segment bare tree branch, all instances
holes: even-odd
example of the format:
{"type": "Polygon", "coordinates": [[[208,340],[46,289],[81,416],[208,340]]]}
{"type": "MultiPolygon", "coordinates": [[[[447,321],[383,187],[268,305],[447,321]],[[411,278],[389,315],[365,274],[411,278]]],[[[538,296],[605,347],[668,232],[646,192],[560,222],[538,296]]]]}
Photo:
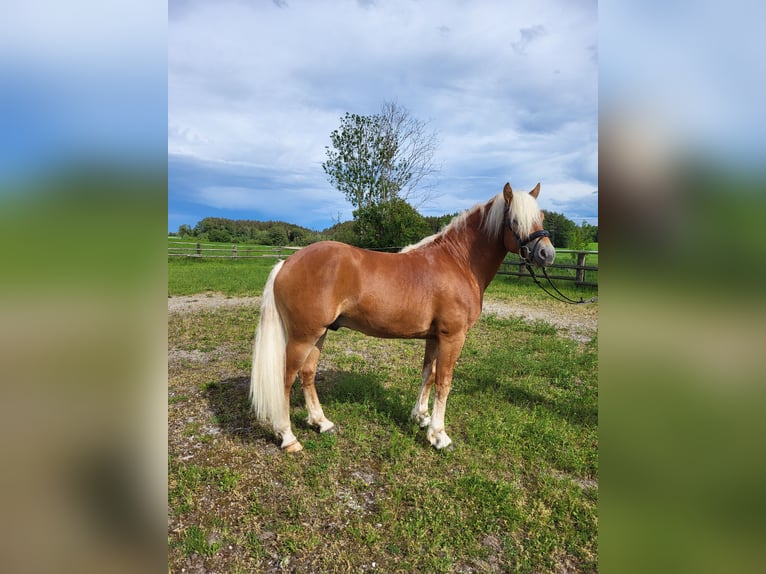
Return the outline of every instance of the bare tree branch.
{"type": "Polygon", "coordinates": [[[433,164],[433,156],[437,146],[436,132],[427,129],[427,123],[412,117],[407,109],[393,102],[384,102],[380,114],[368,116],[346,113],[341,120],[341,127],[331,133],[332,148],[326,147],[327,159],[322,166],[332,184],[344,193],[349,200],[357,209],[401,199],[420,207],[432,198],[432,189],[428,178],[440,169],[433,164]]]}

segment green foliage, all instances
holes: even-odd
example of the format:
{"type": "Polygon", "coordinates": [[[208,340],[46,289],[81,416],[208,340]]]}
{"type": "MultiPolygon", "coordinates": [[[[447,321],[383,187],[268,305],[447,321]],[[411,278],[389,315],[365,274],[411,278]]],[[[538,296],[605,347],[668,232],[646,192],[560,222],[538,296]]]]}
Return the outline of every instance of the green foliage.
{"type": "Polygon", "coordinates": [[[551,234],[551,239],[555,247],[559,248],[578,249],[586,249],[588,244],[592,242],[598,242],[598,226],[590,225],[585,221],[579,226],[562,214],[560,213],[543,210],[545,216],[544,221],[544,226],[551,234]]]}
{"type": "Polygon", "coordinates": [[[402,161],[394,162],[399,144],[396,135],[384,129],[383,115],[364,116],[347,112],[341,119],[341,126],[330,134],[332,148],[326,147],[327,160],[321,164],[332,185],[344,193],[349,202],[356,208],[363,208],[371,204],[384,202],[398,196],[399,192],[412,176],[406,163],[402,161]]]}
{"type": "Polygon", "coordinates": [[[347,113],[341,118],[341,126],[330,134],[332,145],[326,147],[327,160],[321,164],[331,184],[343,193],[356,210],[352,237],[345,236],[343,240],[365,247],[399,247],[416,241],[429,234],[429,225],[406,200],[422,178],[433,172],[432,159],[435,146],[435,134],[425,131],[425,124],[411,117],[406,109],[393,103],[385,103],[379,114],[367,116],[347,113]]]}
{"type": "MultiPolygon", "coordinates": [[[[205,242],[236,243],[282,246],[304,246],[322,240],[333,240],[368,248],[400,247],[416,242],[426,236],[441,231],[458,213],[423,217],[404,198],[394,197],[384,202],[371,202],[354,210],[354,220],[337,223],[319,232],[290,223],[275,221],[234,220],[215,217],[205,217],[193,227],[182,223],[175,235],[181,238],[205,242]]],[[[562,214],[545,211],[545,228],[549,229],[555,248],[585,249],[589,243],[598,241],[598,227],[584,222],[579,227],[562,214]]]]}
{"type": "Polygon", "coordinates": [[[424,237],[430,234],[430,229],[425,219],[403,199],[395,199],[388,202],[377,204],[372,204],[354,211],[355,220],[354,229],[358,246],[369,248],[378,248],[399,247],[417,242],[424,237]]]}
{"type": "Polygon", "coordinates": [[[573,226],[570,232],[567,247],[571,249],[585,250],[593,242],[597,242],[598,236],[598,227],[589,224],[584,220],[580,226],[573,226]]]}
{"type": "Polygon", "coordinates": [[[207,217],[200,220],[193,229],[189,225],[183,224],[179,227],[177,235],[183,238],[192,238],[204,242],[239,243],[250,243],[279,246],[292,245],[303,246],[322,239],[321,235],[307,228],[293,224],[277,221],[234,220],[216,217],[207,217]]]}
{"type": "Polygon", "coordinates": [[[583,232],[585,243],[598,243],[598,226],[589,224],[585,221],[582,221],[581,228],[583,232]]]}
{"type": "Polygon", "coordinates": [[[354,221],[352,220],[335,223],[333,226],[322,231],[323,238],[350,244],[356,244],[356,235],[354,229],[354,221]]]}
{"type": "Polygon", "coordinates": [[[570,220],[560,213],[543,210],[545,216],[544,221],[544,226],[551,234],[551,240],[555,247],[562,248],[567,248],[571,242],[574,231],[576,227],[575,223],[570,220]]]}
{"type": "Polygon", "coordinates": [[[270,243],[272,245],[286,245],[288,241],[287,233],[284,228],[276,226],[270,229],[268,233],[269,233],[270,243]]]}
{"type": "Polygon", "coordinates": [[[425,216],[424,218],[426,222],[430,229],[430,234],[434,234],[439,232],[457,216],[459,212],[437,216],[425,216]]]}

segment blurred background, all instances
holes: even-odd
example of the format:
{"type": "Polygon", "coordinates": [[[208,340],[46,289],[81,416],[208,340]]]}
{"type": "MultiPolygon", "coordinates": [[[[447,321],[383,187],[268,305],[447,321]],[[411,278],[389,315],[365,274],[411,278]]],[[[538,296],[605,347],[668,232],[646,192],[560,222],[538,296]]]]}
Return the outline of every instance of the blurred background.
{"type": "Polygon", "coordinates": [[[128,2],[96,1],[4,1],[0,18],[0,246],[0,355],[3,471],[0,480],[3,514],[0,536],[0,569],[4,572],[142,572],[166,570],[166,248],[166,3],[141,0],[128,2]]]}
{"type": "MultiPolygon", "coordinates": [[[[2,369],[3,532],[0,538],[0,569],[5,572],[89,572],[166,570],[166,378],[167,4],[157,2],[14,0],[5,3],[0,24],[0,230],[3,257],[0,287],[0,362],[2,369]]],[[[766,367],[764,283],[765,145],[762,8],[751,2],[630,2],[610,0],[599,2],[600,199],[600,569],[606,572],[748,572],[762,569],[766,472],[763,447],[766,367]]]]}
{"type": "Polygon", "coordinates": [[[757,24],[764,11],[752,2],[606,2],[599,2],[599,198],[603,269],[600,285],[599,356],[600,499],[600,568],[604,571],[637,572],[754,572],[763,561],[765,460],[763,446],[766,367],[766,306],[764,299],[766,168],[766,84],[758,61],[764,52],[764,40],[757,24]]]}

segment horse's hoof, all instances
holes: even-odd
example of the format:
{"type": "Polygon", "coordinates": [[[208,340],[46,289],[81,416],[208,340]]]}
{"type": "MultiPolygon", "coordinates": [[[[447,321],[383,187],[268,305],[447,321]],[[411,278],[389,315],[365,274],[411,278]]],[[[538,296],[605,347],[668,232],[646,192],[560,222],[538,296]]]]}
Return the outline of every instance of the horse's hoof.
{"type": "Polygon", "coordinates": [[[334,425],[324,430],[319,431],[321,434],[325,434],[334,435],[338,433],[338,428],[334,425]]]}
{"type": "Polygon", "coordinates": [[[282,446],[282,451],[288,453],[296,453],[302,450],[304,448],[303,447],[300,442],[296,440],[296,441],[286,446],[282,446]]]}
{"type": "Polygon", "coordinates": [[[439,448],[434,445],[434,448],[440,453],[444,453],[453,452],[455,449],[454,443],[450,442],[449,444],[443,447],[439,448]]]}

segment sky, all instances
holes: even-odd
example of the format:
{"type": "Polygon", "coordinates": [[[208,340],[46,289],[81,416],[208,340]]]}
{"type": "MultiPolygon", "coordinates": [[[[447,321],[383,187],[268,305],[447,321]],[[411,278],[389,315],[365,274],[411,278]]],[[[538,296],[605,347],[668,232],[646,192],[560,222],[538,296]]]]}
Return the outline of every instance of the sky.
{"type": "Polygon", "coordinates": [[[352,217],[352,207],[341,192],[331,186],[321,166],[332,133],[345,113],[376,114],[385,101],[396,102],[438,134],[434,161],[441,169],[426,183],[434,189],[431,199],[417,208],[424,216],[460,212],[499,193],[507,180],[515,190],[529,190],[541,182],[540,206],[579,222],[598,223],[598,54],[597,5],[596,1],[547,0],[531,2],[410,0],[313,2],[296,0],[207,2],[194,0],[170,0],[168,14],[168,231],[212,215],[237,219],[282,220],[320,230],[352,217]]]}
{"type": "Polygon", "coordinates": [[[67,2],[52,0],[6,0],[0,18],[0,182],[38,176],[71,163],[86,161],[94,165],[121,164],[157,165],[165,162],[166,88],[166,12],[163,4],[154,0],[133,0],[129,4],[100,0],[74,0],[67,2]]]}

